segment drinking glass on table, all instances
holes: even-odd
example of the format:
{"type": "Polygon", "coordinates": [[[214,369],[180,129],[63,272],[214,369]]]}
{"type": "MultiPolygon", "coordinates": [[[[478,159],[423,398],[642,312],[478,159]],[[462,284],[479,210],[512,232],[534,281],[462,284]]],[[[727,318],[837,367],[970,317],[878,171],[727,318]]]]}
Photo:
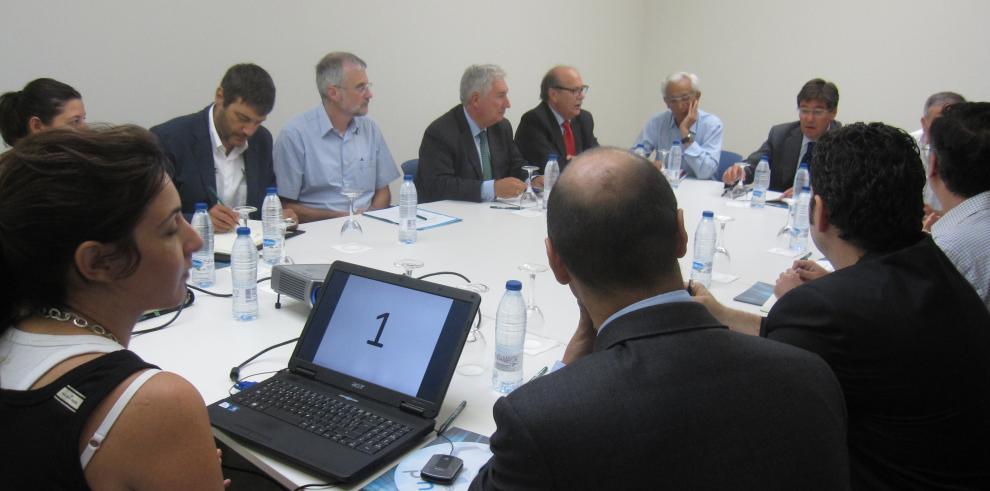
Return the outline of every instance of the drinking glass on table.
{"type": "Polygon", "coordinates": [[[398,267],[403,268],[405,276],[412,277],[412,273],[414,269],[420,268],[424,266],[424,262],[420,260],[409,258],[404,258],[394,262],[393,264],[398,267]]]}
{"type": "MultiPolygon", "coordinates": [[[[519,269],[528,273],[529,277],[528,295],[526,300],[526,318],[527,316],[526,328],[527,334],[532,334],[541,337],[546,337],[544,331],[545,319],[542,311],[536,303],[535,294],[536,275],[549,269],[547,265],[527,262],[519,266],[519,269]]],[[[533,348],[537,348],[541,346],[542,342],[536,339],[532,339],[527,336],[526,347],[533,348]]]]}
{"type": "Polygon", "coordinates": [[[258,210],[255,206],[243,205],[232,208],[236,212],[240,215],[241,223],[239,226],[249,227],[248,222],[250,214],[258,210]]]}
{"type": "MultiPolygon", "coordinates": [[[[467,376],[477,376],[483,374],[487,366],[487,342],[482,332],[482,327],[489,323],[489,318],[483,316],[480,309],[477,314],[476,321],[469,332],[456,368],[457,373],[467,376]]],[[[479,283],[468,283],[456,287],[482,294],[489,291],[487,285],[479,283]]]]}
{"type": "Polygon", "coordinates": [[[348,198],[348,202],[349,216],[347,222],[346,220],[341,229],[341,237],[348,241],[355,241],[360,239],[363,234],[362,227],[355,217],[354,210],[354,200],[362,194],[361,190],[350,188],[343,188],[341,194],[348,198]]]}
{"type": "Polygon", "coordinates": [[[539,206],[539,199],[534,190],[532,184],[533,172],[539,170],[539,166],[530,165],[526,165],[521,168],[526,171],[527,171],[528,175],[526,179],[526,183],[527,187],[523,194],[521,195],[519,205],[524,208],[530,208],[539,206]]]}
{"type": "MultiPolygon", "coordinates": [[[[727,264],[731,261],[730,253],[725,246],[725,229],[728,222],[734,221],[733,217],[722,215],[717,215],[714,220],[719,224],[720,228],[717,236],[716,243],[715,254],[716,256],[720,254],[724,256],[727,264]]],[[[715,261],[715,264],[719,264],[719,261],[715,261]]]]}

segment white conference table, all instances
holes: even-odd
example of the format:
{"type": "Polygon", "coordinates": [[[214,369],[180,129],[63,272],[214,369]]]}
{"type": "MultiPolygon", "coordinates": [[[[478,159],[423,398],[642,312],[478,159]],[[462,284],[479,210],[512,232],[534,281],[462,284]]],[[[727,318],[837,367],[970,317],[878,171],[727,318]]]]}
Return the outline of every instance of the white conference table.
{"type": "MultiPolygon", "coordinates": [[[[498,396],[490,387],[495,312],[507,279],[522,279],[525,295],[529,286],[527,274],[517,268],[524,262],[547,263],[544,245],[546,234],[545,214],[530,217],[515,211],[490,208],[490,204],[446,201],[424,204],[420,208],[462,218],[461,222],[419,232],[417,242],[408,246],[397,241],[397,226],[367,217],[359,217],[364,232],[361,243],[371,248],[359,253],[343,253],[333,247],[342,243],[339,232],[343,218],[300,225],[306,233],[286,241],[286,254],[299,264],[342,260],[389,271],[402,272],[392,263],[403,258],[415,258],[425,263],[413,276],[442,271],[455,271],[491,288],[481,297],[482,331],[488,343],[487,369],[480,377],[455,374],[437,421],[444,420],[462,399],[469,404],[453,424],[489,436],[495,429],[491,408],[498,396]]],[[[283,296],[281,310],[274,309],[275,297],[265,281],[259,289],[260,318],[247,323],[232,320],[230,299],[197,294],[196,301],[168,329],[134,338],[129,347],[146,360],[185,377],[200,391],[207,405],[228,396],[232,384],[228,377],[229,370],[265,347],[299,336],[309,312],[308,304],[283,296]]],[[[676,191],[679,207],[683,208],[689,236],[688,253],[679,263],[685,280],[689,277],[694,231],[704,209],[736,219],[727,225],[724,244],[733,257],[729,264],[717,256],[714,270],[740,277],[729,283],[713,282],[710,291],[723,303],[756,313],[760,308],[731,300],[758,280],[773,284],[779,273],[791,265],[793,258],[766,252],[778,244],[777,231],[786,223],[787,209],[772,207],[752,209],[745,203],[721,198],[721,182],[684,180],[676,191]]],[[[544,334],[562,344],[539,354],[524,356],[524,380],[560,359],[579,317],[571,290],[557,283],[550,271],[537,275],[536,301],[546,316],[544,334]]],[[[245,446],[217,430],[216,436],[287,488],[326,480],[268,454],[245,446]]],[[[241,370],[241,376],[286,368],[294,343],[265,354],[241,370]]],[[[227,293],[231,289],[229,267],[217,271],[217,284],[210,290],[227,293]]],[[[454,285],[464,282],[455,276],[437,276],[428,280],[454,285]]],[[[138,324],[139,330],[162,323],[166,317],[138,324]]],[[[355,489],[375,478],[371,475],[366,481],[350,485],[355,489]]],[[[263,266],[258,277],[269,276],[263,266]]]]}

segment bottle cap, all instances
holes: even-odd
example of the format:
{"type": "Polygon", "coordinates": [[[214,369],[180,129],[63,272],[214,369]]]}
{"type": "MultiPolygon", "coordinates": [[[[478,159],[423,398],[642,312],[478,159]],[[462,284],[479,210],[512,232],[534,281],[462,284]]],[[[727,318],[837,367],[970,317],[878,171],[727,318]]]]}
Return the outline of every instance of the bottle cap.
{"type": "Polygon", "coordinates": [[[761,156],[761,160],[765,160],[769,161],[769,159],[768,155],[765,154],[761,156]]]}
{"type": "Polygon", "coordinates": [[[516,280],[508,280],[506,283],[506,289],[510,291],[520,291],[522,287],[522,285],[520,281],[516,280]]]}
{"type": "Polygon", "coordinates": [[[558,159],[558,155],[555,153],[552,153],[548,154],[548,161],[551,160],[556,160],[558,159]]]}
{"type": "Polygon", "coordinates": [[[277,194],[277,188],[273,186],[274,187],[268,187],[266,190],[266,194],[277,194]]]}
{"type": "Polygon", "coordinates": [[[203,202],[197,202],[195,205],[195,210],[198,211],[203,210],[203,211],[207,210],[207,203],[203,202]]]}
{"type": "Polygon", "coordinates": [[[413,174],[405,174],[404,177],[404,181],[412,181],[414,177],[413,174]]]}
{"type": "Polygon", "coordinates": [[[703,212],[703,218],[713,218],[714,216],[713,212],[711,211],[706,210],[704,211],[703,212]]]}
{"type": "Polygon", "coordinates": [[[681,142],[679,141],[681,140],[674,140],[672,144],[673,145],[677,145],[679,146],[681,142]]]}
{"type": "Polygon", "coordinates": [[[809,168],[809,166],[808,162],[804,161],[799,164],[799,168],[805,168],[805,169],[809,168]]]}
{"type": "Polygon", "coordinates": [[[806,185],[802,187],[801,192],[810,192],[810,186],[809,186],[806,185]]]}
{"type": "Polygon", "coordinates": [[[241,226],[243,227],[238,227],[236,232],[238,236],[250,236],[251,232],[249,227],[245,227],[241,226]]]}

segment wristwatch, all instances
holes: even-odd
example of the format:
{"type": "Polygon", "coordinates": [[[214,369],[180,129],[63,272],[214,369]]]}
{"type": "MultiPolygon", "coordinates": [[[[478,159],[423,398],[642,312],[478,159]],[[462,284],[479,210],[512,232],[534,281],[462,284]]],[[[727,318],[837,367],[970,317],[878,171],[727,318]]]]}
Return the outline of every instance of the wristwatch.
{"type": "Polygon", "coordinates": [[[682,138],[682,143],[684,147],[688,146],[692,143],[693,143],[695,137],[695,133],[693,131],[689,131],[687,136],[682,138]]]}

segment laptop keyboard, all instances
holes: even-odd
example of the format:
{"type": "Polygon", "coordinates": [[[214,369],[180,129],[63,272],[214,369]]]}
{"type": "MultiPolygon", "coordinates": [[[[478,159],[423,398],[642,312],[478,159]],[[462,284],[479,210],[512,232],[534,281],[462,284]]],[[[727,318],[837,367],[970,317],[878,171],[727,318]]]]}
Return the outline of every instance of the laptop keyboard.
{"type": "Polygon", "coordinates": [[[411,428],[351,404],[282,379],[275,379],[258,386],[249,391],[232,396],[230,400],[243,406],[252,408],[323,437],[332,440],[370,455],[376,454],[409,432],[411,428]]]}

